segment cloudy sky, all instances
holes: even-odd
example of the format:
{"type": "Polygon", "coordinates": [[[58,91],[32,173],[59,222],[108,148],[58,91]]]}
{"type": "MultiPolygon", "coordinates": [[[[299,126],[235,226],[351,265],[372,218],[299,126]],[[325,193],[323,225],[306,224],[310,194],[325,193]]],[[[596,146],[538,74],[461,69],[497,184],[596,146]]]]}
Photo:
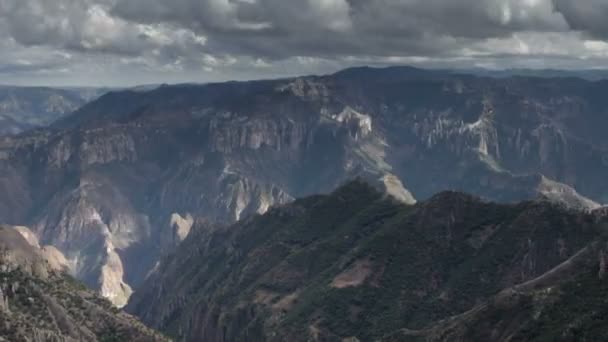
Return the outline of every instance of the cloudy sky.
{"type": "Polygon", "coordinates": [[[326,73],[348,66],[405,64],[427,67],[470,68],[608,68],[608,0],[0,0],[0,83],[27,85],[66,85],[119,86],[156,83],[198,82],[277,77],[299,74],[326,73]]]}

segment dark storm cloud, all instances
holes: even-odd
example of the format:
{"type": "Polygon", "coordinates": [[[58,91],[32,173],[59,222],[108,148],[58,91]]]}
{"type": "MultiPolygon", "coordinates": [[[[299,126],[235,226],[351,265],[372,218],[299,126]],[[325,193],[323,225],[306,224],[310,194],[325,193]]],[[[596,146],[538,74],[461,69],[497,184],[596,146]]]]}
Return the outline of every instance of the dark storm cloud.
{"type": "Polygon", "coordinates": [[[608,38],[608,1],[604,0],[554,0],[556,10],[563,15],[570,28],[583,31],[599,38],[608,38]]]}
{"type": "Polygon", "coordinates": [[[0,38],[5,41],[5,47],[0,46],[0,57],[21,59],[24,66],[50,62],[41,53],[67,54],[70,58],[55,58],[52,62],[63,63],[71,69],[88,70],[87,66],[102,66],[107,73],[110,67],[120,75],[124,69],[156,74],[160,78],[181,73],[186,75],[193,70],[208,73],[223,69],[222,78],[259,74],[271,76],[285,73],[280,69],[310,72],[354,64],[414,63],[436,65],[492,66],[497,61],[504,65],[512,65],[522,61],[536,61],[534,65],[545,62],[571,60],[573,64],[598,63],[608,59],[608,25],[605,19],[608,15],[608,2],[604,0],[171,0],[0,0],[0,38]]]}
{"type": "Polygon", "coordinates": [[[188,0],[177,0],[169,2],[161,0],[131,0],[118,2],[112,9],[112,13],[128,20],[147,23],[168,22],[209,36],[209,43],[216,49],[225,49],[230,52],[247,53],[274,58],[282,58],[292,55],[330,56],[335,55],[358,55],[365,54],[382,56],[399,55],[439,54],[448,52],[473,40],[504,36],[521,31],[562,31],[568,28],[562,16],[554,11],[552,3],[547,1],[445,0],[270,0],[245,1],[213,0],[206,1],[188,0]]]}

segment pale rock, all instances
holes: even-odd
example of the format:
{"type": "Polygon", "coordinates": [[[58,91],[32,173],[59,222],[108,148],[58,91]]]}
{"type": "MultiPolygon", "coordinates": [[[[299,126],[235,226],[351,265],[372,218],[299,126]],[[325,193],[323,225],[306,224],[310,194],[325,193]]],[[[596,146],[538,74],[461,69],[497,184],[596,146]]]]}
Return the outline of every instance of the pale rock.
{"type": "Polygon", "coordinates": [[[103,296],[111,301],[115,305],[120,308],[126,305],[130,296],[133,292],[130,286],[123,281],[124,271],[121,259],[114,249],[114,247],[110,241],[105,242],[106,252],[105,259],[101,268],[101,272],[99,280],[100,291],[103,296]]]}
{"type": "Polygon", "coordinates": [[[191,214],[187,213],[185,217],[183,217],[177,213],[173,213],[171,217],[171,225],[175,231],[175,235],[180,243],[182,242],[189,234],[194,222],[194,219],[191,214]]]}
{"type": "Polygon", "coordinates": [[[28,227],[22,226],[14,226],[13,228],[19,232],[29,244],[33,246],[33,247],[40,248],[40,246],[39,241],[37,237],[28,227]]]}
{"type": "Polygon", "coordinates": [[[413,195],[405,188],[399,178],[392,174],[385,174],[381,179],[382,184],[384,185],[384,191],[391,196],[396,199],[406,204],[414,205],[417,202],[413,195]]]}
{"type": "Polygon", "coordinates": [[[582,196],[572,187],[552,180],[544,176],[541,176],[541,181],[538,186],[537,191],[553,202],[560,203],[565,205],[570,208],[575,209],[589,211],[595,210],[601,208],[601,205],[589,199],[582,196]]]}

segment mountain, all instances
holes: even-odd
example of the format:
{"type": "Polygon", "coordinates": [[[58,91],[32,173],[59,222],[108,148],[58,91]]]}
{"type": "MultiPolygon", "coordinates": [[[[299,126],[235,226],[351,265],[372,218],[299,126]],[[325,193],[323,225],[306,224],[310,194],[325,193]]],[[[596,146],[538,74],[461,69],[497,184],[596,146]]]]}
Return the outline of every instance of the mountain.
{"type": "Polygon", "coordinates": [[[188,234],[197,219],[228,224],[304,196],[329,192],[346,181],[360,176],[405,203],[412,204],[445,190],[465,191],[494,201],[509,202],[543,197],[578,209],[595,210],[608,201],[608,114],[608,81],[591,82],[580,79],[522,78],[488,78],[403,67],[382,69],[352,68],[332,75],[273,80],[196,85],[160,86],[152,90],[140,89],[109,92],[46,128],[0,139],[0,223],[29,226],[42,244],[54,246],[65,255],[72,274],[120,306],[125,305],[134,288],[138,287],[162,256],[173,250],[188,234]]]}
{"type": "Polygon", "coordinates": [[[127,341],[169,341],[140,323],[134,318],[112,307],[111,303],[92,292],[63,272],[63,266],[57,264],[54,258],[49,258],[49,253],[35,245],[25,228],[0,227],[0,340],[5,341],[127,341]]]}
{"type": "Polygon", "coordinates": [[[483,341],[530,340],[506,338],[519,332],[520,336],[555,337],[581,330],[591,337],[593,332],[582,328],[589,326],[604,326],[597,331],[607,332],[602,296],[608,289],[605,277],[608,217],[578,211],[542,199],[514,204],[494,204],[462,193],[444,192],[415,205],[403,205],[359,180],[345,185],[332,194],[305,198],[226,227],[197,223],[188,237],[174,254],[165,259],[130,301],[127,309],[151,326],[166,332],[179,341],[362,341],[390,340],[483,341]]]}
{"type": "Polygon", "coordinates": [[[59,88],[31,87],[0,86],[0,135],[16,134],[31,129],[47,126],[58,119],[70,114],[77,109],[86,103],[100,96],[106,90],[93,88],[71,88],[63,89],[59,88]]]}

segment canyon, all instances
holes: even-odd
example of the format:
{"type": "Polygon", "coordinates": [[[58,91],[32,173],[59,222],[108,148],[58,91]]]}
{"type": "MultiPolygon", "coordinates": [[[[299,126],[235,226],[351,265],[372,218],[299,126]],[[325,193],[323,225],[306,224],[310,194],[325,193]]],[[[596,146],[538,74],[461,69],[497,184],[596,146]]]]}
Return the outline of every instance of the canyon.
{"type": "Polygon", "coordinates": [[[445,190],[464,191],[488,200],[506,203],[542,198],[585,213],[600,209],[608,200],[608,139],[605,134],[608,82],[577,79],[517,77],[495,78],[403,67],[384,68],[352,68],[330,75],[271,80],[194,85],[175,85],[143,90],[129,89],[109,92],[44,128],[0,138],[0,223],[28,227],[44,246],[53,246],[64,255],[69,272],[121,308],[159,265],[159,260],[173,252],[199,223],[229,225],[313,194],[328,193],[357,176],[404,204],[413,205],[445,190]]]}

